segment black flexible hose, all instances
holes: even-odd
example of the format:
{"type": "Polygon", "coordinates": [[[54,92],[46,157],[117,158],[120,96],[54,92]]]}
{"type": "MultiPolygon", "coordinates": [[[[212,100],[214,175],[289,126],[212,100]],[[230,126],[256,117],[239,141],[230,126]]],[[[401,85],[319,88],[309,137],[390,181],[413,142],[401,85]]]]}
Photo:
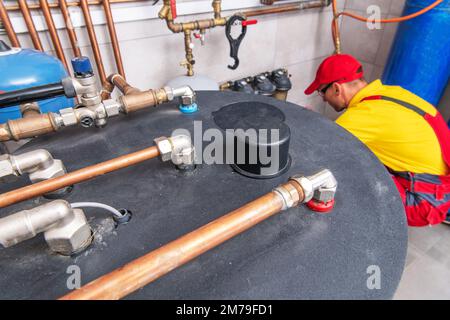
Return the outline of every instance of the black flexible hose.
{"type": "Polygon", "coordinates": [[[67,81],[71,78],[68,78],[58,83],[49,84],[40,86],[13,91],[0,94],[0,109],[12,106],[15,106],[27,103],[39,101],[59,96],[65,96],[68,98],[73,98],[76,94],[70,81],[67,81]]]}

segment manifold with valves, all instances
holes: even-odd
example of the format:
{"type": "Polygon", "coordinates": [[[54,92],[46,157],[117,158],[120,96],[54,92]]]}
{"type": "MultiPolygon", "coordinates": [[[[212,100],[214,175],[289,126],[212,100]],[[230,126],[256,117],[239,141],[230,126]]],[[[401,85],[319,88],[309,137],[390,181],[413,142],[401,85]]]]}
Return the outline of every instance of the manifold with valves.
{"type": "Polygon", "coordinates": [[[38,136],[48,133],[57,131],[65,127],[80,125],[84,127],[102,127],[106,125],[108,118],[117,116],[121,114],[127,114],[158,105],[180,99],[180,111],[186,113],[191,113],[197,111],[196,94],[190,86],[184,86],[176,88],[165,87],[159,89],[142,91],[129,85],[122,76],[115,74],[109,76],[100,93],[96,86],[97,81],[90,62],[86,56],[72,59],[74,78],[67,78],[58,83],[0,94],[0,108],[21,104],[21,110],[27,111],[36,109],[36,101],[47,99],[56,96],[64,95],[69,98],[77,97],[79,102],[78,106],[74,108],[65,108],[53,113],[40,114],[39,111],[23,113],[23,118],[9,121],[0,125],[0,141],[19,140],[38,136]],[[116,99],[111,99],[110,95],[116,87],[122,94],[116,99]]]}

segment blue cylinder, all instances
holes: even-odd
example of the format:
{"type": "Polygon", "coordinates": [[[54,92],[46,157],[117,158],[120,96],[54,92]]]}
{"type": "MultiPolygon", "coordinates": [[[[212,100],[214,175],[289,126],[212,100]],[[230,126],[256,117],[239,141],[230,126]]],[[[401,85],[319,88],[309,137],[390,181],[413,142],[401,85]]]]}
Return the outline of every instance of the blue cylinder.
{"type": "MultiPolygon", "coordinates": [[[[0,93],[18,90],[36,86],[60,82],[64,78],[69,76],[62,63],[54,57],[39,51],[28,49],[13,48],[13,49],[2,51],[0,53],[0,93]]],[[[60,109],[74,106],[74,100],[63,97],[58,97],[38,102],[42,113],[51,112],[55,112],[60,109]]],[[[11,119],[17,119],[22,117],[19,106],[11,107],[0,109],[0,123],[4,123],[11,119]]]]}
{"type": "MultiPolygon", "coordinates": [[[[382,79],[384,84],[401,86],[437,106],[447,85],[450,75],[450,0],[444,0],[441,4],[425,14],[411,20],[403,22],[399,25],[384,72],[382,79]]],[[[407,0],[403,15],[408,15],[416,12],[432,4],[436,0],[407,0]]]]}

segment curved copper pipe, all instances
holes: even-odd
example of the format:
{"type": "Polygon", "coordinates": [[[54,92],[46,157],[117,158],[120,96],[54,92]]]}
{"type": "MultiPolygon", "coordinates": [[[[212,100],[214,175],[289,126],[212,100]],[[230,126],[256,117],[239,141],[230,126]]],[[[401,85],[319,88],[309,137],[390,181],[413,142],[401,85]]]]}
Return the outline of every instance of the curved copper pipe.
{"type": "Polygon", "coordinates": [[[47,27],[58,58],[64,65],[66,69],[67,70],[69,69],[68,68],[66,60],[59,36],[58,35],[50,9],[47,0],[39,0],[45,20],[46,20],[47,27]]]}
{"type": "Polygon", "coordinates": [[[20,43],[16,35],[8,14],[3,2],[3,0],[0,0],[0,19],[2,22],[9,39],[12,46],[15,47],[20,47],[20,43]]]}
{"type": "Polygon", "coordinates": [[[74,54],[76,57],[80,57],[81,53],[79,47],[76,33],[73,27],[72,22],[68,8],[66,0],[59,0],[59,6],[62,14],[65,21],[66,28],[71,44],[74,54]]]}
{"type": "MultiPolygon", "coordinates": [[[[140,92],[142,91],[128,84],[122,75],[118,74],[113,74],[109,76],[108,75],[107,82],[110,83],[113,87],[117,87],[117,88],[122,94],[127,95],[140,92]]],[[[110,88],[109,86],[108,89],[110,88]]]]}
{"type": "MultiPolygon", "coordinates": [[[[64,296],[59,300],[81,300],[96,299],[100,300],[119,299],[126,296],[150,283],[175,269],[247,230],[261,222],[282,211],[284,203],[282,197],[275,192],[271,192],[226,215],[147,254],[91,282],[83,287],[64,296]]],[[[291,181],[282,186],[296,193],[301,203],[304,198],[303,190],[296,182],[291,181]]]]}
{"type": "Polygon", "coordinates": [[[93,25],[87,0],[80,0],[80,4],[83,14],[88,34],[92,48],[98,71],[101,82],[103,85],[106,81],[106,76],[102,59],[97,39],[93,25]]]}
{"type": "Polygon", "coordinates": [[[43,181],[5,193],[0,195],[0,207],[4,207],[29,199],[43,195],[57,190],[66,187],[82,182],[87,181],[99,176],[128,167],[159,156],[159,151],[156,145],[148,148],[116,158],[94,165],[83,168],[56,178],[43,181]]]}
{"type": "Polygon", "coordinates": [[[26,24],[35,49],[42,51],[43,49],[39,36],[37,32],[28,7],[26,0],[18,0],[18,3],[22,13],[24,20],[26,24]]]}
{"type": "Polygon", "coordinates": [[[120,49],[113,18],[109,0],[103,0],[102,3],[110,36],[111,41],[117,69],[120,75],[125,78],[125,71],[124,71],[122,59],[120,49]]]}

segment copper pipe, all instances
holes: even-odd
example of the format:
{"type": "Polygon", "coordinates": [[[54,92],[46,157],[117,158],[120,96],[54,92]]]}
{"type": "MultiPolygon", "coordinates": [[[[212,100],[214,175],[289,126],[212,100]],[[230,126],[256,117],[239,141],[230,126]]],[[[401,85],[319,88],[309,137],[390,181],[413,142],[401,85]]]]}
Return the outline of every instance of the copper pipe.
{"type": "MultiPolygon", "coordinates": [[[[120,299],[145,286],[164,275],[247,230],[261,222],[282,211],[284,206],[283,198],[275,192],[271,192],[222,217],[211,222],[206,225],[171,242],[115,270],[64,296],[60,300],[105,300],[120,299]]],[[[297,193],[298,203],[304,201],[303,191],[297,183],[291,181],[282,186],[297,193]]]]}
{"type": "Polygon", "coordinates": [[[125,78],[125,73],[122,60],[120,49],[113,18],[110,4],[110,0],[103,0],[102,3],[110,36],[111,41],[117,69],[120,75],[125,78]]]}
{"type": "MultiPolygon", "coordinates": [[[[147,1],[145,0],[110,0],[110,3],[127,3],[138,2],[147,1]]],[[[9,5],[11,6],[6,6],[6,10],[9,11],[16,11],[20,10],[19,6],[15,5],[9,5]]],[[[95,0],[91,1],[87,1],[89,5],[99,5],[103,2],[100,0],[95,0]]],[[[67,2],[67,6],[70,7],[75,7],[80,6],[80,2],[67,2]]],[[[36,4],[31,4],[27,7],[32,10],[36,10],[40,9],[40,5],[36,4]]],[[[58,8],[58,4],[56,3],[50,3],[49,6],[51,8],[58,8]]]]}
{"type": "Polygon", "coordinates": [[[318,1],[311,1],[293,5],[289,5],[279,6],[273,8],[261,9],[251,10],[242,12],[243,15],[248,18],[249,17],[279,13],[284,13],[302,10],[307,9],[324,7],[327,5],[327,1],[320,0],[318,1]]]}
{"type": "Polygon", "coordinates": [[[3,2],[3,0],[0,0],[0,19],[2,22],[9,39],[10,42],[13,47],[20,47],[20,43],[16,35],[8,14],[3,2]]]}
{"type": "Polygon", "coordinates": [[[127,95],[141,92],[142,91],[134,87],[127,83],[125,79],[119,74],[112,74],[107,78],[107,82],[118,88],[122,94],[127,95]]]}
{"type": "Polygon", "coordinates": [[[76,57],[80,57],[81,53],[79,47],[76,33],[73,27],[72,22],[68,8],[66,0],[59,0],[59,6],[65,22],[66,28],[71,44],[74,54],[76,57]]]}
{"type": "Polygon", "coordinates": [[[43,49],[39,36],[37,32],[27,4],[26,0],[18,0],[18,3],[20,8],[29,33],[33,43],[35,49],[42,51],[43,51],[43,49]]]}
{"type": "Polygon", "coordinates": [[[159,151],[156,145],[148,148],[116,158],[94,165],[83,168],[56,178],[43,181],[5,193],[0,195],[0,207],[5,207],[13,204],[49,193],[78,183],[87,181],[99,176],[128,167],[159,156],[159,151]]]}
{"type": "Polygon", "coordinates": [[[68,68],[66,60],[59,36],[56,28],[54,22],[47,0],[39,0],[45,20],[46,20],[47,27],[58,58],[64,65],[66,69],[67,70],[69,69],[68,68]]]}
{"type": "Polygon", "coordinates": [[[102,59],[100,51],[90,13],[90,11],[87,0],[80,0],[80,4],[83,14],[88,34],[92,48],[97,67],[100,79],[103,85],[106,81],[106,76],[102,59]]]}

